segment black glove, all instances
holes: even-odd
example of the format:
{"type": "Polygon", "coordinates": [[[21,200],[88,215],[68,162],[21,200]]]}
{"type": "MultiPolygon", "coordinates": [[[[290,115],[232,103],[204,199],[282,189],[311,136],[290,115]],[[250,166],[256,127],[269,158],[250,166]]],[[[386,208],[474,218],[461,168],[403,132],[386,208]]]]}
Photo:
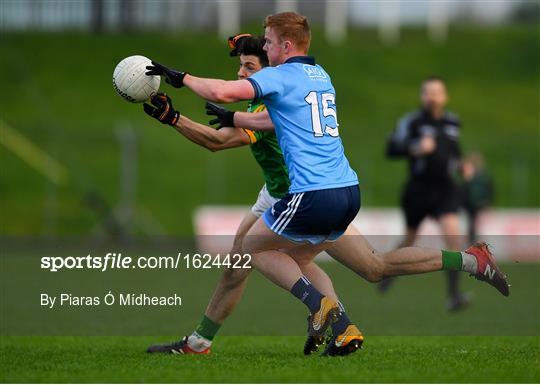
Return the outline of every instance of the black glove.
{"type": "Polygon", "coordinates": [[[218,129],[225,127],[234,127],[234,117],[235,111],[230,111],[221,106],[215,104],[210,102],[206,102],[206,114],[210,116],[216,116],[216,118],[209,121],[209,125],[219,124],[218,129]]]}
{"type": "Polygon", "coordinates": [[[170,97],[162,93],[158,93],[151,98],[151,102],[155,107],[145,103],[143,106],[145,112],[162,123],[167,124],[174,126],[180,117],[180,113],[174,109],[170,97]]]}
{"type": "Polygon", "coordinates": [[[184,78],[187,73],[174,70],[167,67],[157,62],[152,61],[152,66],[147,66],[146,68],[148,71],[144,74],[149,75],[156,75],[163,76],[166,82],[172,86],[176,88],[180,88],[184,86],[183,81],[184,78]]]}

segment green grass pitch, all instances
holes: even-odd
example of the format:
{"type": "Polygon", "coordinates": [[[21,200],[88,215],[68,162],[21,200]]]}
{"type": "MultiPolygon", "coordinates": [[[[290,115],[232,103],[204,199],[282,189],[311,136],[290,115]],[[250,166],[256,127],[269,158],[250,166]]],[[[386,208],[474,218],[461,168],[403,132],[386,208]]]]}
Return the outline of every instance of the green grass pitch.
{"type": "Polygon", "coordinates": [[[372,382],[536,382],[540,381],[539,366],[539,337],[367,337],[365,349],[347,357],[302,356],[303,337],[253,337],[221,337],[217,339],[213,353],[208,356],[149,355],[144,352],[144,346],[156,341],[156,337],[10,337],[2,341],[2,381],[7,382],[211,382],[372,382]]]}
{"type": "MultiPolygon", "coordinates": [[[[149,344],[170,341],[192,331],[203,312],[217,278],[217,273],[183,274],[181,282],[176,283],[162,275],[154,277],[147,271],[145,276],[159,285],[184,285],[185,307],[173,313],[151,313],[142,319],[134,320],[130,317],[109,320],[120,325],[119,334],[133,333],[140,326],[139,336],[79,336],[75,337],[3,336],[0,341],[0,382],[174,382],[272,382],[474,382],[540,382],[540,342],[539,331],[540,303],[538,299],[540,266],[536,264],[508,264],[501,266],[509,275],[512,285],[511,297],[505,298],[487,285],[462,275],[462,289],[475,295],[471,307],[455,314],[449,314],[445,309],[446,276],[439,273],[400,278],[385,296],[378,294],[373,285],[365,282],[337,263],[320,263],[332,278],[350,316],[366,335],[365,348],[348,357],[304,357],[302,352],[306,310],[297,300],[270,283],[256,272],[252,274],[244,297],[236,310],[224,325],[216,338],[211,356],[148,355],[145,350],[149,344]]],[[[1,308],[2,329],[11,321],[6,315],[13,314],[9,309],[1,308]]],[[[36,316],[30,320],[19,317],[13,322],[46,322],[44,316],[36,316]]],[[[86,319],[90,324],[98,322],[99,317],[92,313],[86,319]]],[[[9,292],[3,285],[13,286],[6,278],[0,284],[0,291],[9,292]]],[[[84,324],[75,330],[84,333],[84,324]]]]}

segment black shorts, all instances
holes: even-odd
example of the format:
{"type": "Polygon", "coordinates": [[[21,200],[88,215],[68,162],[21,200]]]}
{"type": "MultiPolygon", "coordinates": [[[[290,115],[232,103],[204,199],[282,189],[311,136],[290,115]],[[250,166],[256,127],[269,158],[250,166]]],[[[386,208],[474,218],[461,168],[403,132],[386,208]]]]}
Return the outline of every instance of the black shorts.
{"type": "Polygon", "coordinates": [[[436,184],[413,181],[409,181],[405,186],[402,194],[401,205],[405,214],[407,227],[417,229],[425,217],[430,216],[434,218],[438,218],[444,214],[451,213],[458,213],[462,200],[462,194],[458,185],[453,183],[436,184]]]}
{"type": "Polygon", "coordinates": [[[341,236],[358,213],[360,206],[360,191],[358,185],[328,189],[289,194],[277,202],[263,214],[263,219],[268,227],[275,233],[295,242],[317,244],[327,241],[334,241],[341,236]]]}

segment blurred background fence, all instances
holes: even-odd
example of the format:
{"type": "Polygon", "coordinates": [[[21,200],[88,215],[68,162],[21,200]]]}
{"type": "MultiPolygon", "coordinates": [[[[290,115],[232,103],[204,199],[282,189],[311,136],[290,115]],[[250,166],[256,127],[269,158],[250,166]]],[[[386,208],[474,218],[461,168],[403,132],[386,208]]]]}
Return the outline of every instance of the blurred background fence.
{"type": "Polygon", "coordinates": [[[151,30],[187,30],[216,31],[222,36],[237,32],[242,25],[260,22],[265,15],[286,10],[294,10],[306,15],[313,23],[324,24],[329,40],[343,40],[346,36],[347,26],[378,26],[381,38],[391,41],[398,39],[400,25],[425,25],[433,40],[445,40],[449,23],[472,23],[487,26],[507,23],[537,23],[539,15],[538,0],[483,1],[403,1],[291,0],[2,0],[1,29],[6,30],[50,30],[121,31],[125,32],[151,30]]]}
{"type": "MultiPolygon", "coordinates": [[[[463,146],[466,151],[482,151],[495,185],[495,206],[501,208],[520,207],[537,212],[540,202],[539,1],[265,1],[231,0],[227,1],[29,0],[0,0],[0,195],[0,234],[32,235],[105,233],[191,234],[194,208],[207,204],[244,205],[253,202],[262,183],[260,172],[247,149],[208,153],[143,115],[141,106],[128,104],[115,95],[110,83],[114,66],[125,56],[141,54],[202,76],[235,79],[237,60],[229,58],[224,36],[239,32],[261,33],[261,21],[267,14],[283,10],[296,10],[309,16],[315,31],[311,51],[332,75],[338,98],[340,127],[347,154],[361,181],[364,207],[396,207],[405,174],[405,162],[390,162],[384,158],[385,139],[400,116],[418,106],[418,87],[422,78],[433,73],[447,78],[451,100],[450,108],[463,118],[463,146]]],[[[165,85],[161,88],[171,94],[181,112],[199,121],[206,122],[202,101],[186,90],[172,90],[165,85]]]]}

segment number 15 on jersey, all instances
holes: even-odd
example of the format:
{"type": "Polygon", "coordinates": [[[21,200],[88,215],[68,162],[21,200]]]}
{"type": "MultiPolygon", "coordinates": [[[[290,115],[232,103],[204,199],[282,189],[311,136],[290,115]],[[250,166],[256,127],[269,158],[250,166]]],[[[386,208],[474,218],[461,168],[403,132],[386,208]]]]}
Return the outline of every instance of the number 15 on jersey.
{"type": "Polygon", "coordinates": [[[305,98],[305,100],[311,107],[312,126],[315,137],[322,137],[325,133],[333,137],[338,137],[339,135],[335,102],[335,95],[331,93],[323,93],[319,94],[315,91],[311,91],[305,98]],[[331,117],[333,117],[334,122],[331,122],[331,117]],[[321,111],[320,106],[322,106],[322,114],[321,111]]]}

